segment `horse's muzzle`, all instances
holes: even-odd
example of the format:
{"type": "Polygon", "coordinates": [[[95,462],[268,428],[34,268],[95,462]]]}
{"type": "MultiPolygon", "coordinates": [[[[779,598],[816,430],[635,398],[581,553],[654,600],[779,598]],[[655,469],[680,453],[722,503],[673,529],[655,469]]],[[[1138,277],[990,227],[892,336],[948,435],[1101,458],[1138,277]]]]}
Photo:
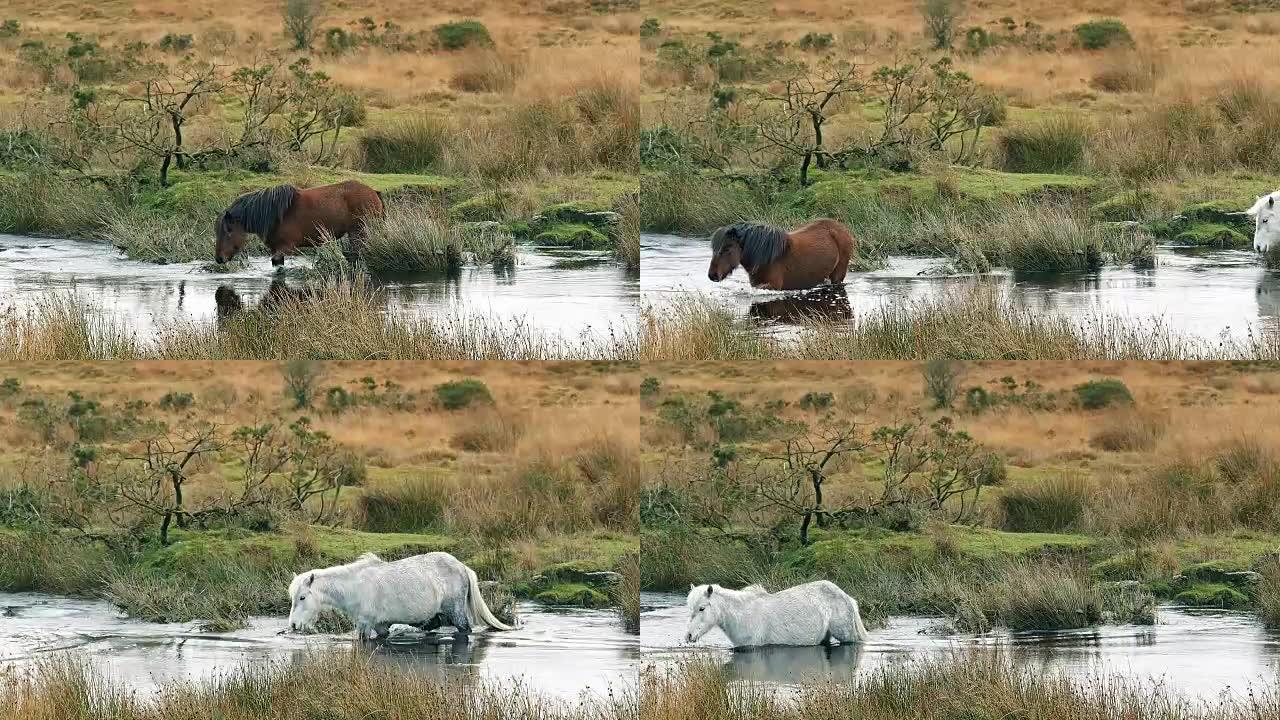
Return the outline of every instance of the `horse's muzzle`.
{"type": "Polygon", "coordinates": [[[713,282],[720,282],[722,278],[717,276],[717,273],[713,270],[708,270],[708,278],[713,282]]]}
{"type": "Polygon", "coordinates": [[[218,254],[215,258],[216,263],[220,265],[224,264],[228,261],[226,258],[218,254]]]}

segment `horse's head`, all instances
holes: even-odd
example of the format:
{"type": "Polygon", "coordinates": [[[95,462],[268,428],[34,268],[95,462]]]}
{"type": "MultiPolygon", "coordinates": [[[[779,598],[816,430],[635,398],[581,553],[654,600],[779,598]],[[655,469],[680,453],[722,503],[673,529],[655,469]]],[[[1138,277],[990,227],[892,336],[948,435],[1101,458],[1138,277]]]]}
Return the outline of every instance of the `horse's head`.
{"type": "Polygon", "coordinates": [[[240,221],[227,212],[222,212],[216,220],[215,231],[216,240],[215,247],[215,259],[218,264],[222,264],[234,258],[239,251],[244,247],[246,240],[246,229],[240,221]]]}
{"type": "Polygon", "coordinates": [[[720,606],[714,602],[716,598],[714,591],[719,587],[715,585],[703,585],[695,586],[691,585],[687,603],[690,614],[686,634],[686,641],[691,643],[696,642],[712,629],[720,625],[720,606]]]}
{"type": "Polygon", "coordinates": [[[1255,218],[1255,231],[1253,244],[1255,251],[1266,252],[1273,247],[1280,247],[1280,217],[1277,213],[1276,197],[1280,195],[1280,190],[1267,195],[1259,197],[1253,206],[1244,213],[1255,218]]]}
{"type": "Polygon", "coordinates": [[[738,225],[730,225],[716,229],[711,237],[712,256],[708,273],[708,278],[714,282],[720,282],[730,275],[742,262],[743,250],[743,239],[738,225]]]}
{"type": "Polygon", "coordinates": [[[315,586],[316,575],[315,570],[301,575],[295,575],[290,586],[291,608],[289,616],[289,630],[293,632],[306,632],[313,631],[320,613],[326,606],[323,589],[315,586]]]}

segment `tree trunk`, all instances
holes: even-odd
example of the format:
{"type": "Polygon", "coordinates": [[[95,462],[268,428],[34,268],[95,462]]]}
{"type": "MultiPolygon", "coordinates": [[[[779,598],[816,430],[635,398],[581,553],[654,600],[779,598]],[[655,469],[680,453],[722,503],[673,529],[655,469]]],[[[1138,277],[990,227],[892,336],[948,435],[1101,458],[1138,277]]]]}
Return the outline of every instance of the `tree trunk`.
{"type": "Polygon", "coordinates": [[[175,509],[174,513],[179,528],[185,528],[188,523],[187,514],[183,511],[182,480],[181,475],[176,472],[171,472],[171,482],[173,487],[175,499],[175,509]]]}
{"type": "Polygon", "coordinates": [[[829,156],[824,149],[823,144],[822,125],[824,120],[819,113],[811,113],[811,119],[815,140],[815,147],[814,152],[818,166],[821,170],[827,168],[829,156]]]}
{"type": "Polygon", "coordinates": [[[181,129],[182,121],[181,116],[175,113],[171,115],[171,121],[174,133],[175,143],[175,153],[177,161],[177,165],[179,169],[186,169],[185,154],[183,147],[183,138],[181,129]]]}
{"type": "Polygon", "coordinates": [[[809,537],[808,533],[812,516],[812,512],[807,510],[804,514],[800,530],[800,541],[802,546],[807,546],[809,543],[809,537]]]}
{"type": "Polygon", "coordinates": [[[823,509],[823,497],[822,490],[823,476],[818,470],[811,470],[811,482],[813,487],[815,499],[815,505],[814,512],[819,527],[826,527],[827,523],[827,515],[823,509]]]}
{"type": "Polygon", "coordinates": [[[162,546],[168,545],[168,532],[172,516],[172,512],[166,511],[164,514],[160,531],[160,539],[162,546]]]}
{"type": "Polygon", "coordinates": [[[172,159],[172,152],[166,152],[163,159],[160,171],[160,182],[162,187],[168,187],[168,172],[172,159]]]}
{"type": "Polygon", "coordinates": [[[801,167],[799,180],[802,187],[807,187],[808,183],[808,172],[813,156],[812,151],[807,151],[804,156],[801,167]]]}

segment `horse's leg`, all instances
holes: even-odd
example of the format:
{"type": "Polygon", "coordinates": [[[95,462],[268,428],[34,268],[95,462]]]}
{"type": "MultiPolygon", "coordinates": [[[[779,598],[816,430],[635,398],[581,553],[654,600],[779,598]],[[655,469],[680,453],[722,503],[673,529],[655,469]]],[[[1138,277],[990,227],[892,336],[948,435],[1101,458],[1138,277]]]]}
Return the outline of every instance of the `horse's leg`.
{"type": "Polygon", "coordinates": [[[837,256],[837,260],[836,264],[828,278],[833,285],[839,285],[843,282],[847,273],[850,257],[840,243],[836,242],[837,256]]]}
{"type": "Polygon", "coordinates": [[[471,628],[470,619],[466,603],[459,599],[453,603],[449,613],[450,623],[456,628],[455,639],[468,637],[471,632],[471,628]]]}

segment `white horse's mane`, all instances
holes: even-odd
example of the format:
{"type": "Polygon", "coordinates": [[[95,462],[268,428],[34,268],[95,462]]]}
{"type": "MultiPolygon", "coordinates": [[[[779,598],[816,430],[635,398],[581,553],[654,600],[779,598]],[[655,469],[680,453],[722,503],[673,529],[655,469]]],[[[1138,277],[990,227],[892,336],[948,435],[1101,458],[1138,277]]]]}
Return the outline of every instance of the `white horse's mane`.
{"type": "Polygon", "coordinates": [[[742,588],[740,592],[762,595],[766,595],[770,592],[762,585],[757,583],[742,588]]]}
{"type": "Polygon", "coordinates": [[[1261,210],[1265,202],[1278,198],[1280,198],[1280,191],[1276,191],[1266,195],[1260,196],[1252,206],[1243,212],[1243,214],[1251,216],[1256,216],[1261,210]]]}

